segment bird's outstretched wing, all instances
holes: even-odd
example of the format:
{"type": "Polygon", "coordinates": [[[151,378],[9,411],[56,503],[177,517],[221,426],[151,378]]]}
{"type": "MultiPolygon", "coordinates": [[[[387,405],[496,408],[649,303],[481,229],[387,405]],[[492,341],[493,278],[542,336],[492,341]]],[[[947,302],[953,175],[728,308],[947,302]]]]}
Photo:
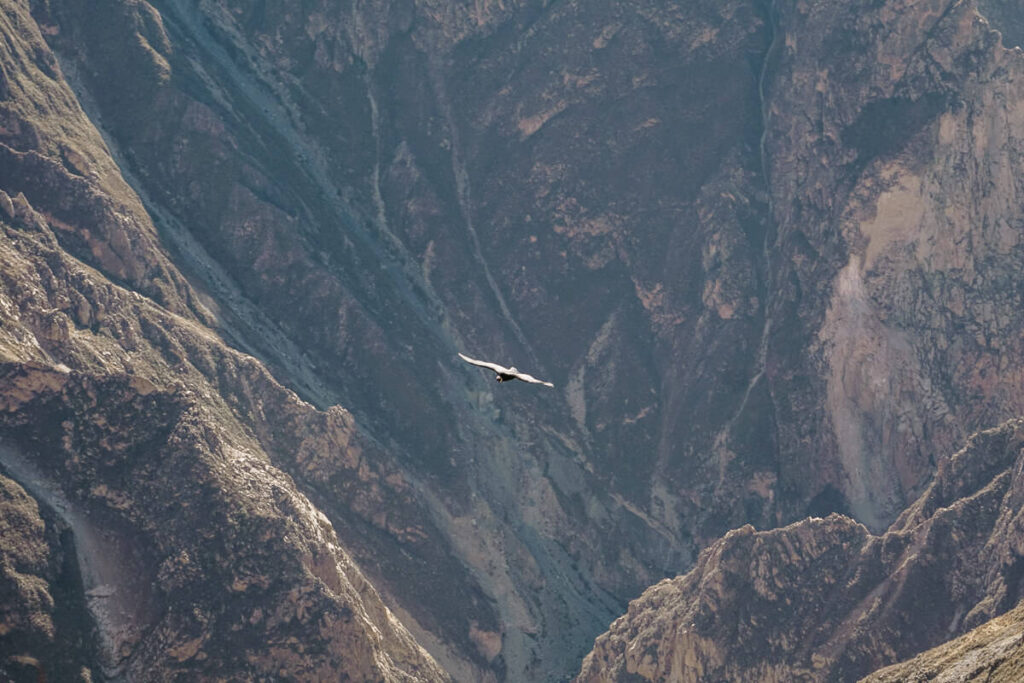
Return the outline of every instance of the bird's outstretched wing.
{"type": "Polygon", "coordinates": [[[497,373],[512,374],[511,369],[492,363],[470,358],[461,353],[458,353],[459,357],[468,363],[489,369],[497,373]]]}
{"type": "Polygon", "coordinates": [[[517,372],[512,374],[518,379],[530,383],[540,384],[551,388],[555,388],[552,383],[540,380],[528,374],[517,372]]]}

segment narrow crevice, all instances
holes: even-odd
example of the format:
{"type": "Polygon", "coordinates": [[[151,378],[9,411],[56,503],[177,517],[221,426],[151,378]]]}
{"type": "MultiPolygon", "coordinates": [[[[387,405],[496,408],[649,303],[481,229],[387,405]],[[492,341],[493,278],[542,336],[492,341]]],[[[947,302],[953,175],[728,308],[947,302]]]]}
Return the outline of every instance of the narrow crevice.
{"type": "Polygon", "coordinates": [[[758,96],[761,114],[761,135],[759,141],[759,158],[767,212],[760,263],[757,269],[759,277],[758,290],[764,321],[754,367],[756,371],[748,383],[738,408],[723,430],[723,435],[731,432],[733,424],[743,414],[751,394],[764,375],[772,326],[770,299],[772,270],[772,251],[777,233],[774,211],[773,195],[770,180],[770,167],[768,159],[768,139],[771,123],[771,107],[768,101],[768,85],[772,63],[782,37],[776,0],[768,0],[764,7],[770,36],[769,44],[764,56],[758,81],[758,96]]]}
{"type": "Polygon", "coordinates": [[[511,311],[483,255],[478,235],[474,225],[470,178],[463,159],[459,133],[449,98],[447,94],[443,75],[438,65],[431,63],[429,70],[438,102],[444,116],[451,138],[451,160],[457,197],[464,224],[471,243],[474,256],[484,276],[493,297],[503,317],[519,342],[529,355],[531,361],[540,368],[540,363],[528,340],[511,311]]]}

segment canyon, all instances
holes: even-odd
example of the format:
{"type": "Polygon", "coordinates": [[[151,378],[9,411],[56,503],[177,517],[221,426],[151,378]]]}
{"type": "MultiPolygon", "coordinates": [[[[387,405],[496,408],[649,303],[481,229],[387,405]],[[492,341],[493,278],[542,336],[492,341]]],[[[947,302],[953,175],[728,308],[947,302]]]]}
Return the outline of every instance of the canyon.
{"type": "Polygon", "coordinates": [[[1011,2],[946,0],[613,2],[350,0],[3,0],[0,7],[0,554],[0,673],[15,680],[345,680],[557,681],[578,680],[854,680],[890,665],[969,668],[1012,651],[1021,591],[1020,419],[1024,414],[1024,185],[1024,53],[1015,46],[1024,18],[1011,2]],[[494,378],[459,361],[457,352],[517,366],[555,383],[555,391],[494,378]]]}

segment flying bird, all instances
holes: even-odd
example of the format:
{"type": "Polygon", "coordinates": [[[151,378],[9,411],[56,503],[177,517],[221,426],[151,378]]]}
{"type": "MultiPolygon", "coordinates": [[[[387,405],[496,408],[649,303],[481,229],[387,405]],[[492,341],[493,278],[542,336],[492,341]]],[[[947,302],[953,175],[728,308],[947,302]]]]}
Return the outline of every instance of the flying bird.
{"type": "Polygon", "coordinates": [[[458,352],[459,357],[468,363],[477,366],[489,369],[496,373],[495,381],[502,382],[517,379],[525,382],[539,384],[553,388],[554,384],[540,380],[528,374],[520,372],[514,367],[507,368],[497,364],[473,359],[466,356],[458,352]]]}

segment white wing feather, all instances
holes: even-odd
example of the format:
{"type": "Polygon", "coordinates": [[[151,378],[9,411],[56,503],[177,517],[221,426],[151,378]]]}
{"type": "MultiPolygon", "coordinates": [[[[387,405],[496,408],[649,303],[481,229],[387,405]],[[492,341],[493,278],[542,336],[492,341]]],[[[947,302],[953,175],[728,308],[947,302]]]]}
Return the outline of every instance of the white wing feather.
{"type": "Polygon", "coordinates": [[[529,383],[534,383],[539,384],[553,388],[555,387],[552,383],[540,380],[530,375],[523,373],[518,372],[513,374],[516,378],[529,383]]]}
{"type": "Polygon", "coordinates": [[[459,357],[468,363],[489,369],[499,373],[511,374],[510,369],[493,363],[478,360],[470,358],[458,352],[459,357]]]}

